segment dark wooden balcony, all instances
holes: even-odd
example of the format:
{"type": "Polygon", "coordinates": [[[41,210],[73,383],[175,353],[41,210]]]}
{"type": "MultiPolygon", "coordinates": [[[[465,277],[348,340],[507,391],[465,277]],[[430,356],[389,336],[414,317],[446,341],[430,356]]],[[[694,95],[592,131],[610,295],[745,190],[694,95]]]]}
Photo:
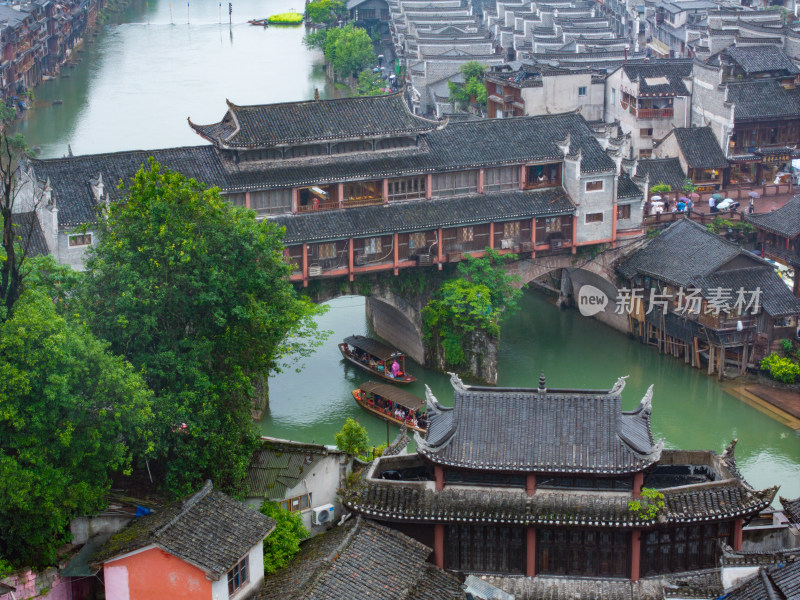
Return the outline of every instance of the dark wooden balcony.
{"type": "Polygon", "coordinates": [[[674,115],[674,108],[638,108],[632,107],[631,111],[637,118],[644,119],[672,118],[674,115]]]}

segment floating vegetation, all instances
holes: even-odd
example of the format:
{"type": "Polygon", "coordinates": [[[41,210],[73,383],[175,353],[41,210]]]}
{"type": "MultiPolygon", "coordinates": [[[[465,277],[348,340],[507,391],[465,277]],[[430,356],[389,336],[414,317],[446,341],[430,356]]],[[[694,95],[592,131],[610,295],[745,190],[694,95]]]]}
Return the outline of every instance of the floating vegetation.
{"type": "Polygon", "coordinates": [[[269,24],[286,25],[296,25],[302,23],[303,19],[303,15],[301,13],[293,12],[286,12],[270,16],[268,20],[269,24]]]}

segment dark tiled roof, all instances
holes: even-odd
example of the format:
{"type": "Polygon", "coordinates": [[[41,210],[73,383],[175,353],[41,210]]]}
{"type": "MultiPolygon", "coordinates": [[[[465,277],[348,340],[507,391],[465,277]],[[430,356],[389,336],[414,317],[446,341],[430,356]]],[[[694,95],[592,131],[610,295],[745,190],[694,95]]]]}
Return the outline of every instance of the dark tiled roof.
{"type": "Polygon", "coordinates": [[[628,78],[632,81],[639,79],[639,96],[688,96],[689,92],[682,79],[692,75],[692,61],[675,62],[671,61],[656,61],[651,63],[626,64],[622,67],[628,78]],[[653,83],[660,77],[666,78],[668,83],[653,83]]]}
{"type": "Polygon", "coordinates": [[[295,487],[330,451],[324,445],[312,444],[307,444],[262,438],[261,447],[253,453],[248,470],[246,481],[249,496],[257,496],[272,500],[283,499],[288,489],[295,487]]]}
{"type": "Polygon", "coordinates": [[[727,159],[710,127],[695,127],[691,128],[674,128],[673,133],[684,157],[689,167],[702,169],[723,168],[728,166],[727,159]]]}
{"type": "Polygon", "coordinates": [[[561,187],[536,191],[520,191],[489,193],[462,197],[344,209],[275,218],[275,222],[286,228],[285,243],[287,244],[379,235],[391,233],[459,226],[487,222],[531,218],[535,216],[567,214],[574,212],[575,208],[561,187]]]}
{"type": "Polygon", "coordinates": [[[32,256],[45,255],[49,253],[49,249],[42,229],[35,211],[31,211],[24,213],[15,213],[12,218],[17,236],[22,246],[25,250],[27,256],[32,256]]]}
{"type": "Polygon", "coordinates": [[[541,491],[529,496],[525,491],[489,488],[447,487],[440,491],[391,482],[371,483],[342,491],[342,502],[354,511],[374,519],[432,523],[459,522],[512,524],[525,526],[542,525],[558,526],[629,527],[651,526],[659,522],[675,524],[721,520],[756,514],[770,505],[778,488],[754,491],[736,478],[710,483],[662,489],[665,505],[656,519],[648,520],[631,511],[628,506],[630,497],[608,494],[541,491]]]}
{"type": "Polygon", "coordinates": [[[800,526],[800,497],[792,500],[781,497],[780,500],[787,518],[793,523],[800,526]]]}
{"type": "Polygon", "coordinates": [[[666,159],[639,159],[637,169],[637,176],[644,177],[649,173],[649,184],[651,187],[660,183],[666,184],[671,186],[673,190],[680,190],[686,179],[686,175],[682,169],[679,158],[668,158],[666,159]]]}
{"type": "Polygon", "coordinates": [[[128,180],[152,156],[165,167],[220,189],[227,193],[373,178],[388,177],[530,162],[561,161],[564,157],[557,143],[569,138],[571,156],[581,152],[581,169],[582,173],[614,171],[615,166],[593,135],[584,118],[576,113],[450,123],[442,129],[422,135],[419,148],[385,152],[358,153],[303,159],[234,163],[221,157],[220,152],[212,146],[202,146],[149,151],[136,151],[32,161],[35,171],[41,181],[49,179],[59,210],[59,225],[68,227],[94,222],[96,215],[96,203],[88,182],[102,173],[105,189],[112,201],[119,199],[123,192],[116,187],[120,180],[128,180]]]}
{"type": "Polygon", "coordinates": [[[769,213],[759,214],[749,214],[745,215],[746,220],[750,222],[757,227],[782,236],[790,238],[790,239],[800,235],[800,195],[792,198],[783,206],[769,213]]]}
{"type": "Polygon", "coordinates": [[[748,74],[752,74],[773,71],[785,71],[788,73],[796,73],[800,71],[792,61],[781,49],[771,45],[760,45],[758,46],[746,46],[740,47],[734,46],[728,47],[726,51],[733,60],[748,74]]]}
{"type": "Polygon", "coordinates": [[[123,192],[117,188],[120,181],[128,181],[152,156],[163,166],[209,185],[223,186],[224,182],[223,171],[213,146],[197,146],[147,151],[132,151],[32,161],[36,175],[41,181],[50,180],[58,210],[59,226],[74,226],[95,222],[97,205],[88,182],[96,179],[102,174],[104,190],[112,201],[121,198],[123,192]]]}
{"type": "Polygon", "coordinates": [[[212,488],[210,480],[200,491],[147,516],[138,518],[113,536],[94,557],[94,563],[106,563],[120,556],[148,546],[154,545],[175,556],[200,568],[213,578],[218,579],[226,573],[254,546],[264,539],[275,526],[274,520],[212,488]]]}
{"type": "Polygon", "coordinates": [[[639,472],[659,459],[661,444],[654,445],[650,429],[650,391],[635,412],[621,412],[621,388],[602,391],[549,390],[489,388],[465,386],[455,379],[454,408],[438,410],[429,406],[430,423],[425,441],[418,437],[419,452],[435,463],[472,469],[556,473],[591,473],[610,474],[639,472]]]}
{"type": "Polygon", "coordinates": [[[738,83],[728,83],[728,102],[735,104],[734,115],[735,120],[747,120],[767,118],[795,117],[800,111],[800,88],[786,90],[777,80],[770,80],[764,81],[755,80],[738,83]]]}
{"type": "Polygon", "coordinates": [[[800,314],[800,301],[775,272],[773,268],[767,265],[720,271],[697,279],[692,283],[706,293],[711,289],[720,288],[733,291],[734,300],[739,289],[743,289],[747,292],[761,290],[760,304],[767,313],[773,317],[786,316],[800,314]]]}
{"type": "Polygon", "coordinates": [[[758,572],[739,584],[725,595],[725,600],[764,600],[780,599],[795,600],[800,598],[800,560],[796,559],[790,562],[777,564],[767,567],[760,567],[758,572]]]}
{"type": "Polygon", "coordinates": [[[642,197],[644,193],[631,179],[627,173],[623,171],[618,179],[617,196],[618,199],[627,199],[631,198],[642,197]]]}
{"type": "Polygon", "coordinates": [[[362,518],[357,518],[324,534],[316,536],[301,546],[301,551],[287,567],[266,578],[257,600],[345,600],[367,598],[375,600],[450,600],[464,597],[457,579],[425,562],[433,550],[405,535],[362,518]]]}
{"type": "MultiPolygon", "coordinates": [[[[643,247],[633,253],[617,265],[617,269],[626,279],[631,279],[638,274],[649,276],[680,286],[687,286],[696,278],[709,274],[741,252],[738,246],[709,231],[704,227],[688,219],[681,219],[663,230],[643,247]]],[[[760,264],[758,260],[753,257],[754,264],[760,264]]]]}
{"type": "Polygon", "coordinates": [[[199,133],[220,147],[235,148],[257,148],[322,140],[385,136],[395,134],[411,134],[432,130],[442,124],[413,115],[406,105],[401,93],[387,95],[345,98],[340,99],[247,106],[239,106],[229,103],[229,110],[222,122],[207,126],[189,124],[199,133]]]}

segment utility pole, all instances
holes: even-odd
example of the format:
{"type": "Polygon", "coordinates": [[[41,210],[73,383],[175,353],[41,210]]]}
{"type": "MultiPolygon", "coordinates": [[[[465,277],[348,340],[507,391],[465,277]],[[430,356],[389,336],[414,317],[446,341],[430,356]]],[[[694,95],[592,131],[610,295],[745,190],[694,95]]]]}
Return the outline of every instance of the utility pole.
{"type": "Polygon", "coordinates": [[[229,25],[232,25],[232,2],[230,2],[228,3],[229,15],[229,25]]]}

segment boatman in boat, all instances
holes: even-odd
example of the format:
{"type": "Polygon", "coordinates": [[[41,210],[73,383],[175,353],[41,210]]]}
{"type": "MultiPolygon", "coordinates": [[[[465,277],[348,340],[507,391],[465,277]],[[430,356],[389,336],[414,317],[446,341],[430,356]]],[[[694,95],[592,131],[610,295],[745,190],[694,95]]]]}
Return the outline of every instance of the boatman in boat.
{"type": "Polygon", "coordinates": [[[399,363],[395,360],[394,360],[391,367],[391,371],[392,375],[395,379],[399,376],[400,372],[400,368],[399,363]]]}

